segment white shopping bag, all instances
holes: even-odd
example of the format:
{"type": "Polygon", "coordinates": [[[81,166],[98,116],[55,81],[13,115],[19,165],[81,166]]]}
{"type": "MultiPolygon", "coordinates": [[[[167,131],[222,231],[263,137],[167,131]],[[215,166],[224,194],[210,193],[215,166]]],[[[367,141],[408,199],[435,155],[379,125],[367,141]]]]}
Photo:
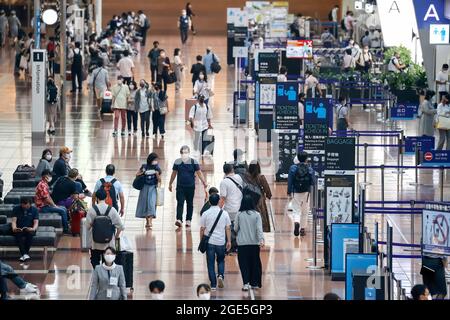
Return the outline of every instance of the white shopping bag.
{"type": "Polygon", "coordinates": [[[158,206],[163,206],[164,204],[164,188],[162,187],[157,187],[157,191],[156,204],[158,206]]]}
{"type": "Polygon", "coordinates": [[[112,95],[111,91],[107,90],[105,90],[103,98],[105,100],[110,100],[112,99],[112,95]]]}
{"type": "Polygon", "coordinates": [[[127,236],[121,235],[120,238],[120,251],[132,251],[132,246],[130,241],[127,236]]]}

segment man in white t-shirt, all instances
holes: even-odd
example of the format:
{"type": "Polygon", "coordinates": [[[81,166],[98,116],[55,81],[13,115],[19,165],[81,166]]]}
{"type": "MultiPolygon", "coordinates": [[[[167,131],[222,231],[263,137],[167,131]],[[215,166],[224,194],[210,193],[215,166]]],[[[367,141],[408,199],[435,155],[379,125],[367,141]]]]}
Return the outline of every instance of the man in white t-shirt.
{"type": "Polygon", "coordinates": [[[400,62],[400,54],[397,52],[395,52],[393,57],[390,60],[388,66],[388,71],[390,72],[399,73],[401,72],[408,67],[408,66],[400,62]]]}
{"type": "Polygon", "coordinates": [[[442,99],[442,96],[448,92],[449,73],[448,72],[449,67],[448,64],[443,64],[442,68],[439,72],[436,77],[437,91],[439,94],[439,101],[443,100],[442,99]]]}
{"type": "Polygon", "coordinates": [[[129,51],[125,50],[123,53],[124,56],[120,59],[117,65],[118,70],[124,81],[127,85],[129,85],[134,77],[134,72],[135,66],[133,61],[129,56],[129,51]]]}
{"type": "Polygon", "coordinates": [[[237,174],[235,174],[233,164],[227,163],[223,165],[223,170],[225,177],[220,184],[219,190],[221,199],[220,207],[227,211],[230,217],[232,224],[232,245],[231,252],[235,252],[237,248],[237,245],[235,241],[236,235],[233,226],[234,220],[236,216],[240,209],[241,203],[243,196],[242,190],[244,182],[241,176],[237,174]]]}
{"type": "Polygon", "coordinates": [[[207,247],[206,256],[207,262],[208,274],[211,284],[211,290],[215,292],[217,285],[220,289],[224,287],[225,259],[226,250],[231,250],[231,220],[226,210],[222,209],[218,206],[220,198],[219,194],[212,194],[209,198],[209,203],[211,204],[211,208],[204,212],[200,220],[200,241],[204,235],[210,235],[207,247]],[[215,265],[215,261],[217,258],[218,274],[216,279],[215,265]],[[210,233],[216,221],[218,221],[212,233],[210,233]]]}

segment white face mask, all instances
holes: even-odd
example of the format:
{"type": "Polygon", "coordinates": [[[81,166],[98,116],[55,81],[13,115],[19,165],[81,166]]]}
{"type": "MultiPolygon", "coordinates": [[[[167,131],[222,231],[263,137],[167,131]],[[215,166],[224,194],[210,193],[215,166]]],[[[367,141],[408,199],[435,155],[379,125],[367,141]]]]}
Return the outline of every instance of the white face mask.
{"type": "Polygon", "coordinates": [[[164,298],[164,294],[162,293],[151,293],[152,300],[163,300],[164,298]]]}
{"type": "Polygon", "coordinates": [[[159,164],[158,163],[158,161],[154,161],[150,164],[155,165],[159,164]]]}
{"type": "Polygon", "coordinates": [[[293,161],[295,163],[293,164],[297,164],[296,165],[300,163],[297,157],[298,156],[296,156],[293,161]]]}
{"type": "Polygon", "coordinates": [[[70,154],[65,154],[64,158],[68,161],[71,159],[71,154],[69,153],[70,154]]]}
{"type": "Polygon", "coordinates": [[[429,300],[433,300],[431,294],[429,294],[427,299],[429,300]]]}
{"type": "Polygon", "coordinates": [[[199,299],[202,300],[210,300],[210,294],[208,291],[207,293],[203,293],[199,294],[199,299]]]}
{"type": "Polygon", "coordinates": [[[189,153],[187,152],[185,152],[181,154],[181,157],[183,161],[187,160],[189,157],[189,153]]]}
{"type": "Polygon", "coordinates": [[[116,257],[116,255],[110,254],[106,254],[105,256],[104,254],[104,259],[107,264],[110,264],[114,262],[116,257]]]}
{"type": "Polygon", "coordinates": [[[52,159],[52,155],[51,154],[47,154],[45,157],[46,160],[50,162],[52,159]]]}
{"type": "Polygon", "coordinates": [[[131,85],[129,86],[130,90],[134,90],[135,89],[134,85],[131,85]]]}
{"type": "Polygon", "coordinates": [[[50,176],[46,176],[45,179],[48,183],[52,180],[52,177],[50,176]]]}

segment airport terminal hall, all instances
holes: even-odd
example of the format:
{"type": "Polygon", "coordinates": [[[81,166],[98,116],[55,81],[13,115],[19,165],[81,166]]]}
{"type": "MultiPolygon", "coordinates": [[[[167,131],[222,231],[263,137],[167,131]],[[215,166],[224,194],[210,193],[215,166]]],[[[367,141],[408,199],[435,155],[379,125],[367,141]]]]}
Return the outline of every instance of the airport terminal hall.
{"type": "Polygon", "coordinates": [[[374,299],[389,304],[404,300],[450,300],[450,85],[450,0],[292,0],[286,1],[186,0],[0,0],[0,307],[20,303],[42,308],[53,300],[60,304],[83,300],[86,306],[117,300],[146,301],[152,310],[165,308],[166,316],[185,317],[245,316],[274,317],[283,312],[303,312],[301,306],[321,299],[323,304],[346,305],[374,299]]]}

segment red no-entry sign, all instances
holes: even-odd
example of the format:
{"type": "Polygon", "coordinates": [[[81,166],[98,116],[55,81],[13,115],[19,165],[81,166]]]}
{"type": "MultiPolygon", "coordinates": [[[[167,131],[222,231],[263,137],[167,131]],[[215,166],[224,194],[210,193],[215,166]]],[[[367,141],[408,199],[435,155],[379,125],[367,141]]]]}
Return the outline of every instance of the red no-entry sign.
{"type": "Polygon", "coordinates": [[[431,161],[433,158],[433,156],[431,152],[427,152],[426,154],[425,152],[424,159],[427,161],[431,161]]]}

